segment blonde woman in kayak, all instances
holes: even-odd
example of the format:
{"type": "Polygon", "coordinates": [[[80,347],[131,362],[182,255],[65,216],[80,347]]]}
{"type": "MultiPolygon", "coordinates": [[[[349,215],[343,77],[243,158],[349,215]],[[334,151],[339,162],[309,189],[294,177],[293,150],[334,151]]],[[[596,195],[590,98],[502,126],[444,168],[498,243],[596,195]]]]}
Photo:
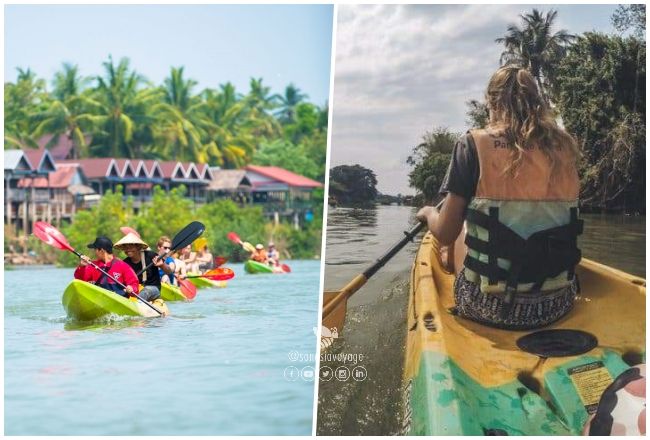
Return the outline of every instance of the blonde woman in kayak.
{"type": "Polygon", "coordinates": [[[490,79],[486,96],[490,119],[487,128],[468,131],[455,146],[450,165],[440,191],[447,196],[439,214],[433,207],[422,208],[416,216],[427,223],[430,230],[442,246],[449,246],[449,265],[456,272],[455,291],[455,309],[458,315],[487,325],[511,329],[540,328],[559,319],[571,310],[578,289],[574,269],[581,257],[576,238],[582,231],[582,223],[577,217],[579,183],[577,171],[579,152],[575,139],[558,126],[549,108],[540,94],[533,76],[523,68],[508,66],[499,69],[490,79]]]}

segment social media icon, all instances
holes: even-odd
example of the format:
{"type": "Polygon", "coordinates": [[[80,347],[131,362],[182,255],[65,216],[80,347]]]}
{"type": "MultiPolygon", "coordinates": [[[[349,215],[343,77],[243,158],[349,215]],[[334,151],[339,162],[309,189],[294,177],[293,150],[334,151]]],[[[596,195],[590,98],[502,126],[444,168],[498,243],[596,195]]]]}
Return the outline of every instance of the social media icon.
{"type": "Polygon", "coordinates": [[[341,366],[336,369],[335,374],[336,379],[340,381],[347,381],[350,375],[350,372],[348,368],[344,366],[341,366]]]}
{"type": "Polygon", "coordinates": [[[307,366],[302,369],[302,376],[303,380],[308,381],[313,381],[314,377],[314,368],[311,366],[307,366]]]}
{"type": "Polygon", "coordinates": [[[332,378],[334,374],[333,370],[328,366],[324,366],[320,368],[320,380],[325,381],[330,381],[332,378]]]}
{"type": "Polygon", "coordinates": [[[352,376],[355,381],[362,381],[366,379],[367,377],[367,371],[364,367],[360,366],[356,366],[352,371],[352,376]]]}
{"type": "Polygon", "coordinates": [[[300,371],[294,366],[290,366],[284,369],[284,376],[286,380],[291,381],[295,381],[299,378],[300,374],[300,371]]]}

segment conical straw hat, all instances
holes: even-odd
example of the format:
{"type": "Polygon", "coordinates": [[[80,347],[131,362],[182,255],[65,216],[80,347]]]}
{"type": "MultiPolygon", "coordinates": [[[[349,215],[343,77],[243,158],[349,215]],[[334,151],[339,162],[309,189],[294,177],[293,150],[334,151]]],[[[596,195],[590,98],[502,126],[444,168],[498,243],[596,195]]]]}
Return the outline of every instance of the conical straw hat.
{"type": "Polygon", "coordinates": [[[113,247],[122,250],[125,245],[139,245],[142,250],[147,249],[149,246],[143,241],[133,233],[128,233],[127,235],[115,243],[113,247]]]}

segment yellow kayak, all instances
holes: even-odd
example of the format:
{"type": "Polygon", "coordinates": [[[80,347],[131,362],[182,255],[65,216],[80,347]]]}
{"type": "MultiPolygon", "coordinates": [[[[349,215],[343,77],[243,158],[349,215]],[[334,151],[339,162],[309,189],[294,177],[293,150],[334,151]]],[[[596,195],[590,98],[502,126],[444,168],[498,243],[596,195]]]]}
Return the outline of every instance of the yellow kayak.
{"type": "Polygon", "coordinates": [[[439,260],[438,244],[429,232],[424,238],[413,266],[409,301],[404,379],[405,401],[404,434],[419,435],[579,435],[589,417],[595,410],[604,389],[620,374],[632,365],[645,360],[645,280],[584,258],[576,270],[581,288],[573,310],[557,322],[537,331],[511,331],[487,327],[452,314],[454,276],[443,269],[439,260]],[[542,348],[548,350],[569,348],[570,342],[594,342],[582,354],[574,350],[560,357],[552,354],[536,355],[519,348],[517,343],[520,338],[534,333],[533,338],[542,336],[542,348]],[[536,333],[548,329],[562,329],[561,338],[555,333],[536,333]]]}

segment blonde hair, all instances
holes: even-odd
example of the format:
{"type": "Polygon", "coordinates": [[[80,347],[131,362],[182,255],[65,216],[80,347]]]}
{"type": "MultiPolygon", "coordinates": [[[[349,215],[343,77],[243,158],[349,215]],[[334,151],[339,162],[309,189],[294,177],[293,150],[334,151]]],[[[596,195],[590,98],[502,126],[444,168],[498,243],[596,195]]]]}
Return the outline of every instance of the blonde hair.
{"type": "Polygon", "coordinates": [[[544,100],[531,73],[523,68],[515,66],[503,66],[494,73],[489,82],[486,95],[488,108],[491,112],[491,120],[487,127],[502,131],[512,147],[511,161],[504,170],[504,174],[515,175],[523,160],[523,154],[525,150],[535,147],[539,148],[548,158],[553,169],[555,165],[555,154],[557,150],[568,148],[576,161],[580,155],[576,140],[568,133],[558,126],[547,104],[544,100]]]}
{"type": "Polygon", "coordinates": [[[162,245],[166,242],[167,242],[171,243],[172,241],[169,237],[165,236],[161,236],[158,241],[157,243],[157,247],[163,246],[162,245]]]}

